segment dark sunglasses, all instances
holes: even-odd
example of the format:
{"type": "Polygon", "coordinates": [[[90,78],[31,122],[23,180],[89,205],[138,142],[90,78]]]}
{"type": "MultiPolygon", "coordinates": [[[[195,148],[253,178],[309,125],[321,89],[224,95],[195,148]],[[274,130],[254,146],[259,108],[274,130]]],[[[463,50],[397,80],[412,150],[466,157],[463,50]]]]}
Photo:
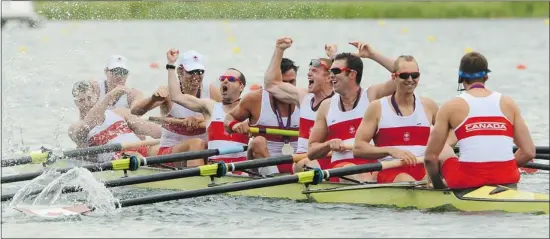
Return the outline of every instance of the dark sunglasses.
{"type": "Polygon", "coordinates": [[[318,67],[322,67],[326,69],[328,71],[330,71],[330,66],[329,66],[324,62],[318,59],[312,59],[310,62],[309,66],[318,67]]]}
{"type": "Polygon", "coordinates": [[[196,69],[198,70],[186,71],[187,74],[194,75],[203,75],[205,71],[204,70],[196,69]]]}
{"type": "Polygon", "coordinates": [[[223,75],[219,77],[219,79],[222,83],[224,80],[228,80],[230,82],[238,82],[242,84],[241,80],[237,77],[231,76],[227,76],[223,75]]]}
{"type": "Polygon", "coordinates": [[[118,67],[110,70],[109,70],[112,75],[117,76],[126,76],[130,73],[129,72],[128,70],[123,68],[118,67]]]}
{"type": "Polygon", "coordinates": [[[394,76],[398,76],[401,79],[407,80],[410,76],[412,79],[416,79],[419,78],[420,74],[420,72],[403,72],[399,73],[393,73],[394,76]]]}
{"type": "Polygon", "coordinates": [[[336,67],[334,67],[330,69],[330,72],[335,75],[339,74],[345,71],[352,71],[352,69],[346,67],[340,68],[336,67]]]}

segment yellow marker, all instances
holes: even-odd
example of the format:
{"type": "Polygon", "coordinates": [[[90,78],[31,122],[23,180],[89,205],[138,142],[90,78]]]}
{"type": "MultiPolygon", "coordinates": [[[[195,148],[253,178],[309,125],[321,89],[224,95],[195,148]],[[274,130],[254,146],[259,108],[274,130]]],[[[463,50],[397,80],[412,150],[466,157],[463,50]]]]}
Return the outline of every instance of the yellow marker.
{"type": "Polygon", "coordinates": [[[49,41],[49,37],[48,36],[44,36],[40,39],[44,42],[48,42],[49,41]]]}
{"type": "Polygon", "coordinates": [[[465,54],[466,53],[469,53],[473,51],[472,48],[468,47],[464,49],[465,54]]]}
{"type": "Polygon", "coordinates": [[[229,36],[227,39],[228,42],[232,43],[236,41],[235,37],[233,36],[229,36]]]}
{"type": "Polygon", "coordinates": [[[381,20],[379,20],[378,23],[380,26],[384,26],[385,25],[385,21],[381,20]]]}
{"type": "Polygon", "coordinates": [[[549,19],[545,19],[544,22],[545,25],[549,25],[549,19]]]}
{"type": "Polygon", "coordinates": [[[236,54],[239,53],[241,52],[239,51],[241,51],[239,47],[234,47],[232,50],[232,52],[236,54]]]}
{"type": "Polygon", "coordinates": [[[228,25],[228,21],[226,20],[224,20],[223,23],[224,25],[228,25]]]}
{"type": "Polygon", "coordinates": [[[434,42],[436,38],[433,36],[428,36],[428,41],[433,42],[434,42]]]}
{"type": "Polygon", "coordinates": [[[18,47],[18,52],[22,54],[26,54],[27,50],[26,47],[22,46],[18,47]]]}
{"type": "Polygon", "coordinates": [[[402,33],[408,33],[408,28],[404,27],[402,29],[402,33]]]}
{"type": "Polygon", "coordinates": [[[69,32],[69,29],[67,28],[63,28],[61,31],[61,33],[66,34],[70,33],[69,32]]]}

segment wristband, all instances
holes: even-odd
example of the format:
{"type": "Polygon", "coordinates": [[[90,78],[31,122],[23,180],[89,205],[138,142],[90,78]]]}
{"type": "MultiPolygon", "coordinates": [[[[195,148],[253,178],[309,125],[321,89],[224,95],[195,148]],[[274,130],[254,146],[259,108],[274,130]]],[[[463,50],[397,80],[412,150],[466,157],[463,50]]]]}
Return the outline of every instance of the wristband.
{"type": "Polygon", "coordinates": [[[176,67],[174,65],[166,64],[166,68],[167,70],[172,69],[176,69],[176,67]]]}
{"type": "Polygon", "coordinates": [[[231,121],[228,125],[229,129],[232,131],[233,126],[238,123],[240,122],[236,120],[231,121]]]}

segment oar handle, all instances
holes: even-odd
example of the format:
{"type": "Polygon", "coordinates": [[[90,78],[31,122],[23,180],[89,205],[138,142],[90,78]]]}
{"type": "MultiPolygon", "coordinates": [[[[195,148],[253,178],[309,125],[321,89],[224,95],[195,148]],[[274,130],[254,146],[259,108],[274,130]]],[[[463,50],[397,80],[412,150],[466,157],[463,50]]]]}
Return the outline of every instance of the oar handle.
{"type": "Polygon", "coordinates": [[[249,132],[252,133],[261,134],[278,135],[282,136],[295,137],[299,136],[299,132],[298,131],[290,130],[278,129],[266,128],[250,127],[249,132]]]}
{"type": "MultiPolygon", "coordinates": [[[[185,119],[181,119],[172,117],[159,117],[151,116],[147,119],[150,121],[158,123],[166,123],[180,125],[185,125],[186,123],[185,119]]],[[[199,128],[206,128],[207,126],[207,124],[204,120],[199,123],[199,128]]]]}

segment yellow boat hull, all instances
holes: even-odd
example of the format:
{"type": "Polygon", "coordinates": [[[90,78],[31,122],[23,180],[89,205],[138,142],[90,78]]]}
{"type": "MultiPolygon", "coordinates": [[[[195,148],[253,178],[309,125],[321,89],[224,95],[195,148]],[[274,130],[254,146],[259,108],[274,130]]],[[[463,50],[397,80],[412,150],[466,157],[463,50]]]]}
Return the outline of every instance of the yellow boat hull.
{"type": "MultiPolygon", "coordinates": [[[[471,212],[488,211],[496,211],[520,213],[536,213],[549,214],[550,198],[548,194],[520,191],[504,187],[485,186],[467,193],[448,190],[436,190],[416,186],[412,183],[382,184],[367,184],[363,185],[327,182],[319,185],[291,184],[239,191],[228,193],[230,195],[312,201],[322,203],[339,203],[382,206],[389,207],[437,210],[455,210],[471,212]]],[[[221,178],[194,177],[139,184],[132,186],[140,188],[175,190],[191,190],[231,183],[235,183],[258,179],[244,176],[229,175],[221,178]]],[[[103,181],[117,179],[125,175],[122,171],[104,171],[94,173],[98,179],[103,181]]],[[[136,171],[130,171],[127,176],[146,175],[167,171],[166,169],[143,167],[136,171]]],[[[16,167],[25,168],[26,172],[38,170],[37,164],[16,167]]],[[[65,167],[73,163],[58,162],[57,166],[65,167]]]]}

